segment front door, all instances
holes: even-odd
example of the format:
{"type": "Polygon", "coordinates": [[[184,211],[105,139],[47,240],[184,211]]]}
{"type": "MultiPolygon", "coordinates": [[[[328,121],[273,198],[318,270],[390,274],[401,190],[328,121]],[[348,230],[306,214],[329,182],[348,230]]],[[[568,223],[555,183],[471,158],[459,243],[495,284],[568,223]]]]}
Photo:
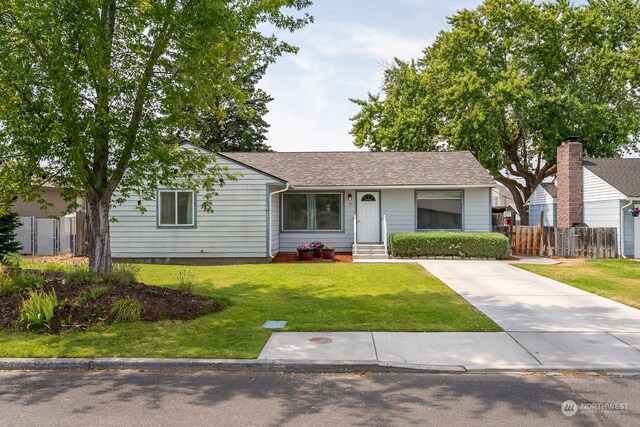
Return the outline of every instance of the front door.
{"type": "Polygon", "coordinates": [[[357,242],[362,243],[380,243],[380,192],[357,192],[356,196],[357,198],[357,242]]]}

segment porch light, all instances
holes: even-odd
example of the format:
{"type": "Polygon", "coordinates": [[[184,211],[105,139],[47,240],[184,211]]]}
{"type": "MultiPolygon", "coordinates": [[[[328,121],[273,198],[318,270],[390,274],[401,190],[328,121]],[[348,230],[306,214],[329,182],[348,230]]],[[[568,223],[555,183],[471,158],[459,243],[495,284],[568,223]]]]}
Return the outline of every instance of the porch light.
{"type": "Polygon", "coordinates": [[[350,192],[347,196],[347,198],[348,202],[352,202],[352,200],[353,198],[351,193],[350,192]]]}

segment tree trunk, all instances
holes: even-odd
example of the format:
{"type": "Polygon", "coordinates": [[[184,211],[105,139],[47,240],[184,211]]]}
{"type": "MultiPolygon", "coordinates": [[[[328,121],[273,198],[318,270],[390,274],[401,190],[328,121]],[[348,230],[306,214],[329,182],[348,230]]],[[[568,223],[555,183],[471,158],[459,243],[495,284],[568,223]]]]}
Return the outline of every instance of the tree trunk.
{"type": "Polygon", "coordinates": [[[109,217],[110,201],[108,197],[89,194],[87,197],[87,223],[89,258],[89,267],[92,272],[101,273],[108,273],[112,271],[112,261],[111,257],[109,217]]]}

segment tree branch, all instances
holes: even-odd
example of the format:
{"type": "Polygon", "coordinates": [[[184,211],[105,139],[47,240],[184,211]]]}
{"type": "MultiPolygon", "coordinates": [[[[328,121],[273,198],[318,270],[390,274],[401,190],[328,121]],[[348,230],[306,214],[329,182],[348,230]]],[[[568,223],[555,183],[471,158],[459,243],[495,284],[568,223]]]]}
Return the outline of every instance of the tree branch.
{"type": "Polygon", "coordinates": [[[107,194],[112,194],[115,190],[120,182],[127,168],[131,158],[137,135],[144,110],[146,98],[149,90],[149,85],[154,73],[154,68],[158,60],[166,50],[171,32],[171,26],[176,0],[171,0],[167,2],[165,18],[163,22],[161,31],[156,38],[149,57],[145,66],[145,69],[137,89],[130,121],[125,138],[125,144],[113,173],[107,185],[107,194]]]}

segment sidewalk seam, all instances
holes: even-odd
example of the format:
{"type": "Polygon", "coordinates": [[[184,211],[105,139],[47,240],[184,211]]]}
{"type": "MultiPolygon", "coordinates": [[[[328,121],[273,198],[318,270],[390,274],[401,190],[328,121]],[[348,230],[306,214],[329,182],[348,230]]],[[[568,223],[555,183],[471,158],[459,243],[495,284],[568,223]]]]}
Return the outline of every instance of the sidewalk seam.
{"type": "Polygon", "coordinates": [[[632,348],[638,352],[640,352],[640,349],[628,343],[619,337],[615,335],[608,331],[605,331],[605,334],[609,335],[614,338],[626,345],[632,348]]]}
{"type": "Polygon", "coordinates": [[[505,331],[506,334],[519,346],[537,362],[540,364],[538,365],[544,366],[544,364],[535,356],[514,337],[512,336],[510,331],[505,331]]]}
{"type": "Polygon", "coordinates": [[[375,339],[373,332],[370,332],[374,349],[375,357],[377,362],[380,363],[380,360],[378,355],[376,342],[375,339]]]}

